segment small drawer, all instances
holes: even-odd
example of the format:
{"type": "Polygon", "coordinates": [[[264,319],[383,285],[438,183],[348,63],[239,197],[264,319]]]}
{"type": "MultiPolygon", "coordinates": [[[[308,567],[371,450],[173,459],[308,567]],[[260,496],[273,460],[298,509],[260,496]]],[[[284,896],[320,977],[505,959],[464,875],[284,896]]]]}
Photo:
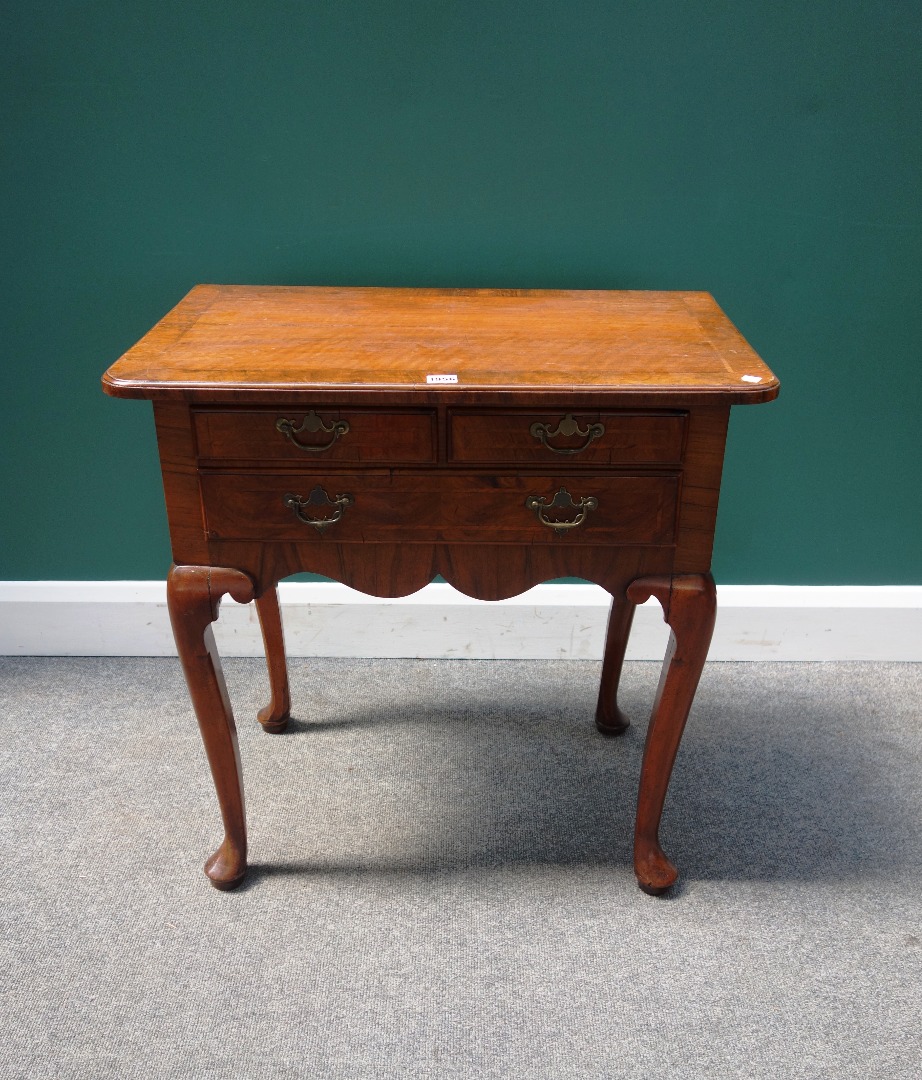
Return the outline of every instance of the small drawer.
{"type": "Polygon", "coordinates": [[[193,411],[198,456],[201,461],[224,461],[233,460],[314,463],[326,462],[398,464],[433,463],[436,457],[436,420],[434,411],[338,409],[334,407],[314,410],[298,406],[284,406],[275,410],[203,409],[193,411]]]}
{"type": "Polygon", "coordinates": [[[206,473],[201,478],[206,527],[211,540],[372,542],[553,543],[624,545],[671,545],[674,541],[680,475],[499,475],[367,470],[359,472],[267,473],[206,473]]]}
{"type": "Polygon", "coordinates": [[[558,463],[567,467],[610,465],[677,464],[681,462],[684,446],[687,414],[683,412],[508,412],[453,410],[450,414],[450,460],[462,463],[558,463]]]}

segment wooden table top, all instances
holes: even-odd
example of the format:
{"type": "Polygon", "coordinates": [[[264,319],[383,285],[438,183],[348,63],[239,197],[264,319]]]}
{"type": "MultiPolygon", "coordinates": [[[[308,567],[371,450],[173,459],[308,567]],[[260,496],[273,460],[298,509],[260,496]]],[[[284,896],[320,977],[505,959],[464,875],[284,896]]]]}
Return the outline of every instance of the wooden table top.
{"type": "Polygon", "coordinates": [[[457,375],[444,391],[596,391],[650,394],[667,391],[721,398],[726,404],[757,403],[775,398],[780,384],[707,293],[687,292],[416,289],[199,285],[104,374],[105,392],[117,397],[191,400],[239,398],[250,392],[303,393],[310,390],[431,391],[442,389],[427,382],[427,375],[457,375]]]}

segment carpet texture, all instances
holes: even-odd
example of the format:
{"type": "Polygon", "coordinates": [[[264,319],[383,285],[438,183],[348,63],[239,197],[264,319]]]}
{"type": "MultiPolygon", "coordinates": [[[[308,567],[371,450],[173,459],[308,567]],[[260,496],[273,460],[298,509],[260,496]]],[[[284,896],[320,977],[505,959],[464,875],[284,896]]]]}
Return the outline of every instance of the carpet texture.
{"type": "Polygon", "coordinates": [[[652,899],[636,889],[630,863],[633,808],[647,716],[658,676],[656,664],[627,665],[623,701],[635,724],[621,740],[600,737],[591,724],[600,666],[592,662],[292,661],[293,725],[285,736],[267,736],[254,720],[267,692],[263,664],[252,659],[225,662],[239,727],[249,811],[252,870],[246,885],[231,895],[212,890],[200,868],[222,835],[213,790],[177,661],[165,659],[0,658],[0,797],[2,961],[0,992],[0,1075],[4,1078],[504,1078],[914,1078],[922,1065],[922,666],[895,664],[708,664],[673,777],[661,836],[683,877],[670,896],[652,899]]]}

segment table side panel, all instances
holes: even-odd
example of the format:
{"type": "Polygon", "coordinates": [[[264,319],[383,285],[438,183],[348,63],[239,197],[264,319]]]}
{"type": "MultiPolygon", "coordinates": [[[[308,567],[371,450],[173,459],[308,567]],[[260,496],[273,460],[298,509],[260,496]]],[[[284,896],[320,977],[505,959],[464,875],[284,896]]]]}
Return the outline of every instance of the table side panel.
{"type": "Polygon", "coordinates": [[[688,435],[683,466],[683,478],[678,520],[675,573],[707,573],[710,569],[729,416],[729,405],[691,410],[689,417],[688,435]]]}
{"type": "Polygon", "coordinates": [[[207,565],[211,563],[201,497],[195,439],[190,410],[186,404],[157,401],[153,405],[173,560],[176,565],[207,565]]]}

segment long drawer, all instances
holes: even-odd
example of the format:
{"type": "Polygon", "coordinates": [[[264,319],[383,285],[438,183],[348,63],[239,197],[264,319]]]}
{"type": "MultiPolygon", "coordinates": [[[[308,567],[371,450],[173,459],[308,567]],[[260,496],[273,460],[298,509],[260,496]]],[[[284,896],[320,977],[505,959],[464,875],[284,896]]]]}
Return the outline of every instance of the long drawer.
{"type": "Polygon", "coordinates": [[[485,542],[668,545],[674,542],[679,474],[639,475],[619,474],[487,475],[421,471],[364,470],[360,472],[269,473],[213,472],[200,475],[207,534],[213,540],[377,542],[485,542]]]}
{"type": "Polygon", "coordinates": [[[196,409],[193,414],[198,457],[204,461],[251,460],[301,462],[312,465],[319,462],[398,464],[420,464],[434,462],[436,458],[436,413],[431,410],[395,410],[322,408],[318,410],[284,406],[274,410],[224,409],[196,409]]]}
{"type": "Polygon", "coordinates": [[[552,412],[476,410],[458,410],[449,412],[449,459],[461,463],[532,463],[558,467],[614,465],[677,464],[681,461],[685,440],[686,416],[685,412],[552,412]]]}

